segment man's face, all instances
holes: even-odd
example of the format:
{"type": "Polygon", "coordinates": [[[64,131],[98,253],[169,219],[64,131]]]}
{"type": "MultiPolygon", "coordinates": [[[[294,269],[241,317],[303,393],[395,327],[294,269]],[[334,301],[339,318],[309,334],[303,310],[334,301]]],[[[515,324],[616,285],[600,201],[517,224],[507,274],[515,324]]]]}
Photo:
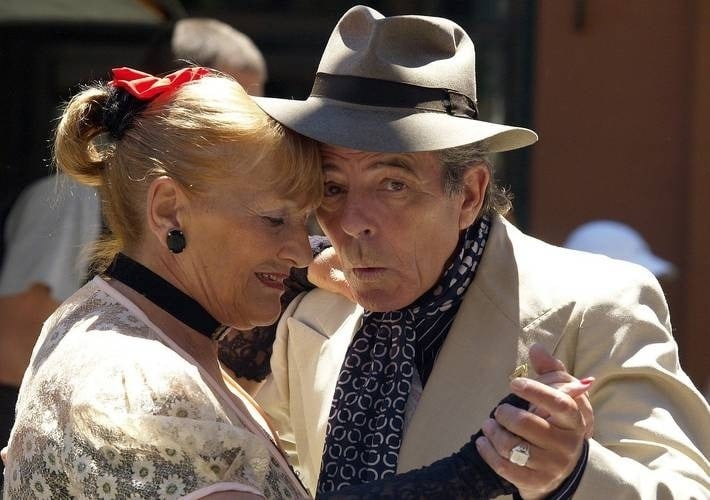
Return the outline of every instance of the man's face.
{"type": "Polygon", "coordinates": [[[318,220],[341,259],[344,273],[358,302],[371,311],[386,311],[400,309],[412,303],[437,282],[457,244],[460,230],[471,224],[481,203],[472,199],[470,189],[453,196],[445,194],[442,184],[442,167],[434,153],[372,153],[325,145],[321,149],[325,179],[324,202],[317,212],[318,220]]]}

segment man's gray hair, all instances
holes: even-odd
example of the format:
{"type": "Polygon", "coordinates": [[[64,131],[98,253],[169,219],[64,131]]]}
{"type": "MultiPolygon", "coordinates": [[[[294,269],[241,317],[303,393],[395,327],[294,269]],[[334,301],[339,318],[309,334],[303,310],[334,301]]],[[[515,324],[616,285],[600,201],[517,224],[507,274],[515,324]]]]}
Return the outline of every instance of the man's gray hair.
{"type": "Polygon", "coordinates": [[[265,82],[267,75],[266,63],[262,54],[250,38],[227,24],[212,18],[186,18],[178,21],[175,26],[171,42],[172,53],[176,58],[198,63],[199,65],[216,68],[224,71],[228,69],[234,71],[249,71],[262,75],[265,82]]]}
{"type": "Polygon", "coordinates": [[[489,215],[497,213],[504,215],[512,208],[510,197],[505,189],[497,185],[494,175],[495,173],[493,165],[490,160],[486,141],[437,151],[437,155],[442,164],[443,177],[442,181],[445,193],[452,195],[460,193],[463,189],[464,185],[463,181],[465,172],[477,165],[484,165],[490,173],[490,180],[487,187],[484,202],[481,213],[489,215]]]}

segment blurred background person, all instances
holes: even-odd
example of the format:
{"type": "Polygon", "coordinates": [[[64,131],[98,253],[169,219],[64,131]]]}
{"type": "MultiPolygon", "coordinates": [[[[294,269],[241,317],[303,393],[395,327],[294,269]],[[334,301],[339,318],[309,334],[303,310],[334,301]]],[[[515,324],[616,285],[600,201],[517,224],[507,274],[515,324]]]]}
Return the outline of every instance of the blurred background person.
{"type": "Polygon", "coordinates": [[[248,36],[222,21],[211,18],[192,18],[188,17],[176,21],[158,34],[148,48],[143,68],[152,73],[158,74],[184,67],[191,63],[206,67],[210,67],[234,77],[250,95],[262,96],[268,74],[265,60],[260,50],[248,36]]]}
{"type": "Polygon", "coordinates": [[[80,185],[62,174],[43,178],[24,190],[13,206],[4,226],[4,256],[0,270],[0,378],[0,443],[6,444],[13,421],[19,386],[43,321],[84,283],[88,272],[87,246],[99,236],[101,226],[99,200],[94,188],[80,185]]]}
{"type": "Polygon", "coordinates": [[[570,249],[605,255],[609,257],[634,263],[642,266],[651,271],[658,280],[675,278],[677,272],[675,266],[670,262],[654,254],[641,234],[630,226],[617,221],[607,220],[594,220],[581,225],[571,232],[563,246],[570,249]]]}
{"type": "Polygon", "coordinates": [[[236,30],[229,25],[216,19],[202,18],[186,18],[176,22],[173,32],[171,42],[172,53],[176,59],[193,62],[201,66],[210,67],[234,77],[250,95],[262,96],[264,92],[264,87],[267,77],[267,67],[262,53],[250,38],[242,32],[236,30]]]}

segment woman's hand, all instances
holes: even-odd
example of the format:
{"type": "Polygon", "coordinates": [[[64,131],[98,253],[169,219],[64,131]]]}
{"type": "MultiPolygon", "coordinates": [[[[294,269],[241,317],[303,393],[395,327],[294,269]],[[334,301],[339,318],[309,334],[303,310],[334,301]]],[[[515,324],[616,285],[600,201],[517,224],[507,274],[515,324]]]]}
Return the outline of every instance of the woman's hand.
{"type": "Polygon", "coordinates": [[[331,247],[324,250],[314,258],[312,262],[308,267],[308,272],[307,277],[310,282],[319,288],[344,296],[350,301],[355,302],[352,292],[342,270],[342,264],[333,247],[331,247]]]}
{"type": "Polygon", "coordinates": [[[495,419],[488,419],[482,427],[485,436],[477,441],[479,452],[486,462],[501,476],[517,486],[523,499],[544,498],[557,489],[575,469],[584,448],[584,440],[593,433],[593,410],[585,392],[594,381],[590,378],[579,380],[568,373],[562,363],[548,354],[541,346],[536,345],[530,349],[530,363],[540,376],[538,380],[519,377],[510,382],[512,392],[530,402],[532,406],[528,412],[506,404],[500,406],[495,410],[495,419]],[[528,447],[528,458],[523,466],[510,461],[512,449],[521,444],[528,447]]]}

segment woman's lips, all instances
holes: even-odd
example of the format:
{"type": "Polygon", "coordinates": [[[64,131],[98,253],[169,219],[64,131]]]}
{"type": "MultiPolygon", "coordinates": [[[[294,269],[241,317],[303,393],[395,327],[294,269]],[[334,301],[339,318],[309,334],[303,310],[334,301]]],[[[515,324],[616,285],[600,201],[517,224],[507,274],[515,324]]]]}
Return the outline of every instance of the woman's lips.
{"type": "Polygon", "coordinates": [[[260,282],[266,286],[283,292],[285,288],[283,282],[289,275],[278,273],[255,273],[260,282]]]}

